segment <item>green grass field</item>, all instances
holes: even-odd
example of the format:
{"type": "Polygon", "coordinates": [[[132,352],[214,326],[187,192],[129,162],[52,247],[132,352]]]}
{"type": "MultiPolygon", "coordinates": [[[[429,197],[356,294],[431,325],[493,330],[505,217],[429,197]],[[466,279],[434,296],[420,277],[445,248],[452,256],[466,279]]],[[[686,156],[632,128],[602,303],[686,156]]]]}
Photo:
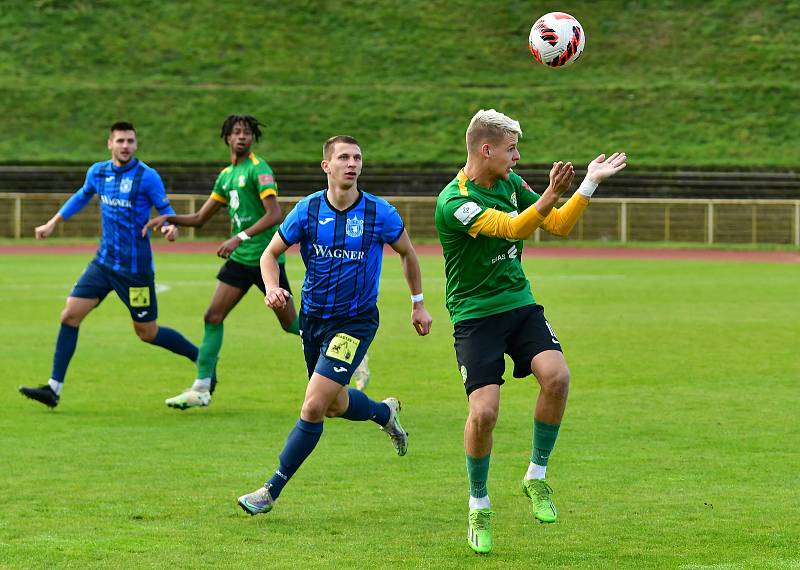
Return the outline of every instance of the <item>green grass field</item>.
{"type": "Polygon", "coordinates": [[[0,161],[88,161],[105,159],[105,128],[124,117],[139,127],[141,159],[152,161],[209,161],[218,164],[225,156],[218,129],[228,113],[248,111],[270,125],[259,149],[271,161],[318,162],[323,140],[344,131],[360,139],[367,163],[398,162],[410,167],[431,162],[458,165],[465,155],[463,137],[470,117],[480,108],[496,108],[520,120],[526,134],[521,146],[523,164],[568,160],[584,166],[600,152],[628,151],[632,166],[681,167],[692,165],[795,167],[800,163],[796,134],[800,128],[800,73],[800,49],[795,32],[800,24],[800,0],[709,0],[702,2],[607,0],[577,0],[559,5],[479,0],[333,1],[261,2],[247,5],[214,1],[114,3],[107,0],[4,0],[0,20],[0,131],[19,135],[0,138],[0,161]],[[545,11],[563,9],[578,17],[588,41],[581,61],[567,70],[550,70],[533,62],[526,43],[530,27],[545,11]]]}
{"type": "MultiPolygon", "coordinates": [[[[58,315],[69,287],[89,260],[89,255],[3,256],[0,292],[2,302],[0,424],[0,568],[62,567],[479,568],[799,568],[797,503],[798,405],[800,310],[796,297],[800,269],[796,265],[528,258],[525,263],[536,294],[564,344],[572,372],[570,403],[548,474],[562,518],[555,525],[536,525],[518,487],[529,457],[535,383],[530,379],[506,383],[491,470],[490,491],[495,512],[495,552],[484,559],[472,554],[465,541],[467,489],[462,444],[466,404],[452,349],[452,330],[443,305],[443,272],[440,258],[422,258],[426,300],[435,322],[429,338],[417,338],[408,322],[408,297],[396,257],[386,259],[382,284],[382,325],[371,350],[371,397],[399,396],[404,404],[403,422],[411,434],[409,454],[400,459],[374,424],[328,420],[321,444],[287,487],[272,514],[250,518],[237,509],[235,496],[254,489],[270,475],[286,435],[297,418],[304,389],[304,367],[297,339],[284,334],[254,292],[227,319],[218,391],[210,408],[180,412],[166,408],[162,401],[187,386],[195,372],[189,362],[135,339],[125,307],[111,296],[84,324],[59,408],[53,412],[16,394],[17,385],[43,382],[49,373],[58,315]]],[[[158,254],[158,268],[160,320],[199,342],[202,315],[213,289],[218,262],[210,255],[158,254]]],[[[300,258],[292,255],[287,266],[296,291],[302,274],[300,258]]]]}

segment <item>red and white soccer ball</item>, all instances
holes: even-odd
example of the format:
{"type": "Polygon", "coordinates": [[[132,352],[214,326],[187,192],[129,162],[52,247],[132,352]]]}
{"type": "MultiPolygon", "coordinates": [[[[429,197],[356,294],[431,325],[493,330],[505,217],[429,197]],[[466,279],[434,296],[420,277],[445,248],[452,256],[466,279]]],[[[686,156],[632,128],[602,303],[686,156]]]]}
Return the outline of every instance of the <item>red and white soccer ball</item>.
{"type": "Polygon", "coordinates": [[[586,39],[583,27],[572,15],[562,12],[551,12],[538,19],[532,27],[529,36],[529,45],[531,53],[538,62],[550,67],[565,67],[573,64],[580,56],[584,49],[586,39]]]}

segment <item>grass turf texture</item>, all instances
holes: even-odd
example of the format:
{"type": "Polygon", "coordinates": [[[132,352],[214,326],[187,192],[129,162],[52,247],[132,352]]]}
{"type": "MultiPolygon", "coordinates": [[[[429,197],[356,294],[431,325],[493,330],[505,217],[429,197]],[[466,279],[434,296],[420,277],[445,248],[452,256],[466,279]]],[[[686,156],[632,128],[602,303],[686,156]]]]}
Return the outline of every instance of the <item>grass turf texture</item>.
{"type": "MultiPolygon", "coordinates": [[[[495,517],[495,553],[479,560],[466,545],[467,488],[461,439],[466,405],[452,349],[451,327],[443,306],[442,262],[436,257],[422,258],[427,306],[436,320],[430,338],[416,338],[408,322],[409,304],[397,257],[385,259],[381,301],[382,325],[371,351],[371,397],[399,396],[404,404],[403,423],[411,434],[409,455],[398,459],[386,437],[370,422],[328,421],[319,446],[286,489],[272,514],[249,518],[236,507],[235,496],[254,489],[269,476],[288,431],[297,418],[305,386],[302,356],[296,338],[283,334],[257,294],[251,292],[227,320],[218,391],[210,408],[179,413],[162,402],[190,384],[194,370],[188,362],[135,339],[126,309],[112,295],[84,324],[59,408],[53,412],[16,394],[17,385],[40,383],[49,372],[57,320],[64,296],[90,256],[5,256],[0,288],[4,309],[0,346],[2,368],[0,430],[0,567],[250,567],[268,562],[275,567],[477,568],[538,567],[611,568],[797,568],[796,470],[792,460],[798,452],[796,383],[800,370],[795,351],[800,313],[795,296],[799,268],[789,265],[566,259],[526,259],[536,294],[564,345],[574,378],[567,415],[548,471],[561,517],[555,525],[537,525],[519,488],[530,452],[534,381],[513,379],[505,385],[489,483],[495,517]]],[[[218,263],[211,255],[157,254],[158,282],[171,288],[159,294],[160,323],[175,327],[199,342],[201,316],[211,296],[218,263]]],[[[299,256],[290,256],[287,270],[297,293],[302,270],[299,256]]]]}
{"type": "Polygon", "coordinates": [[[105,128],[118,119],[132,120],[140,130],[141,158],[151,161],[219,161],[225,155],[217,134],[223,118],[231,112],[250,112],[270,124],[259,150],[272,161],[318,162],[325,138],[344,131],[360,138],[368,162],[439,162],[454,167],[464,159],[463,135],[470,117],[479,108],[495,107],[520,120],[526,135],[521,144],[522,163],[547,163],[560,159],[585,165],[599,152],[628,151],[634,166],[796,166],[800,160],[795,134],[800,128],[800,87],[792,78],[800,74],[796,29],[800,23],[800,2],[770,0],[757,4],[735,0],[712,0],[702,3],[579,0],[563,7],[582,21],[588,40],[581,62],[566,70],[551,70],[535,63],[527,48],[528,29],[546,8],[523,2],[501,3],[469,0],[386,2],[270,2],[243,10],[238,4],[199,0],[189,3],[140,2],[123,5],[107,1],[13,0],[4,2],[0,18],[0,129],[25,136],[0,138],[0,161],[87,161],[105,159],[105,128]]]}

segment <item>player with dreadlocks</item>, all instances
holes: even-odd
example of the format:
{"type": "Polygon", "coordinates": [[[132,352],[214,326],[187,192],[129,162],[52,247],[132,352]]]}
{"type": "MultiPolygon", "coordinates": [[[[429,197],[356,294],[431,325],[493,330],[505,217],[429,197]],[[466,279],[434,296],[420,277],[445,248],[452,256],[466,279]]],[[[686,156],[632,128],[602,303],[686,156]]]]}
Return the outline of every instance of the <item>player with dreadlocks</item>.
{"type": "MultiPolygon", "coordinates": [[[[259,266],[260,257],[275,233],[283,217],[277,201],[277,187],[272,170],[265,160],[251,151],[252,144],[261,138],[261,124],[255,117],[248,115],[230,115],[223,121],[221,137],[230,150],[230,164],[219,173],[210,196],[198,212],[181,215],[163,215],[150,219],[142,231],[143,235],[150,229],[157,229],[166,224],[194,227],[201,227],[225,204],[228,208],[232,223],[232,236],[219,246],[216,255],[227,260],[217,275],[218,283],[210,304],[204,316],[204,335],[197,361],[197,376],[192,386],[180,394],[166,400],[167,406],[184,410],[191,407],[208,406],[216,383],[216,365],[223,339],[223,321],[253,284],[266,294],[259,266]]],[[[282,327],[286,332],[299,335],[299,321],[292,299],[283,308],[274,311],[282,327]]],[[[280,257],[280,286],[290,290],[284,264],[285,258],[280,257]]]]}

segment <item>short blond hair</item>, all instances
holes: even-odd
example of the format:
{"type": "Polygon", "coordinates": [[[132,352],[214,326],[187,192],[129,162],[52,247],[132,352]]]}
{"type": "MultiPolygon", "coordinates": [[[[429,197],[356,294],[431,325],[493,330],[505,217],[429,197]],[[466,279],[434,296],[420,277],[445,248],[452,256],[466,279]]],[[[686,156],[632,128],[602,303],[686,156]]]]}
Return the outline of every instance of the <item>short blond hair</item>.
{"type": "Polygon", "coordinates": [[[477,151],[480,145],[486,141],[493,142],[498,142],[508,135],[515,134],[522,137],[522,131],[519,122],[493,109],[485,110],[481,109],[472,118],[466,132],[466,143],[468,152],[472,152],[477,151]]]}

